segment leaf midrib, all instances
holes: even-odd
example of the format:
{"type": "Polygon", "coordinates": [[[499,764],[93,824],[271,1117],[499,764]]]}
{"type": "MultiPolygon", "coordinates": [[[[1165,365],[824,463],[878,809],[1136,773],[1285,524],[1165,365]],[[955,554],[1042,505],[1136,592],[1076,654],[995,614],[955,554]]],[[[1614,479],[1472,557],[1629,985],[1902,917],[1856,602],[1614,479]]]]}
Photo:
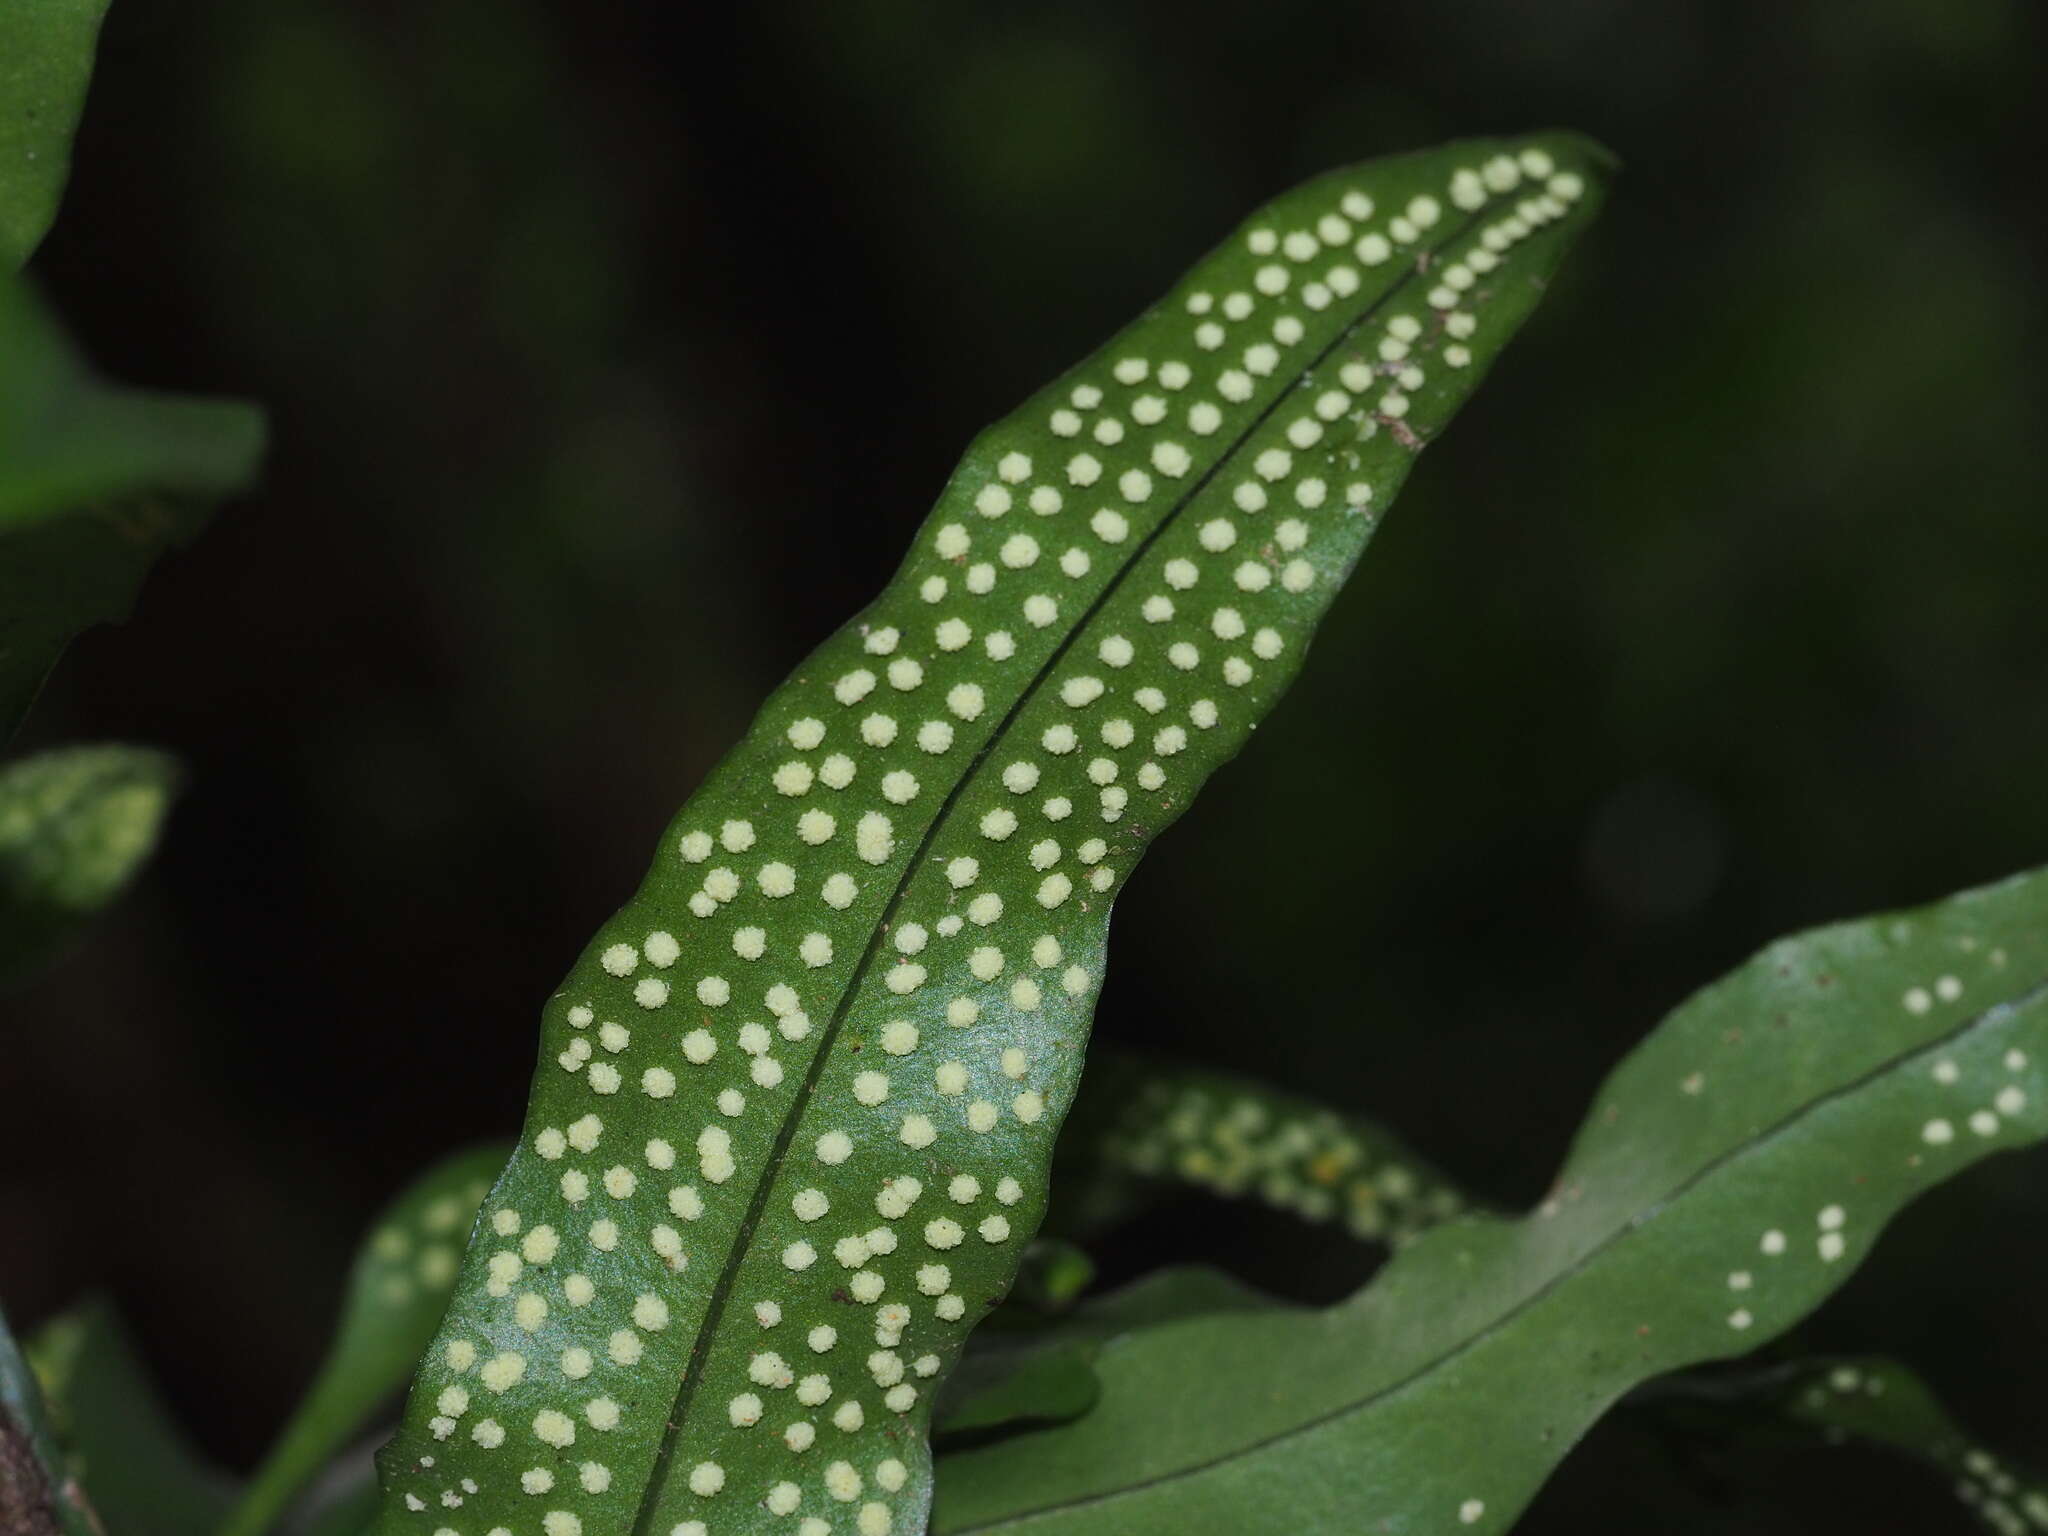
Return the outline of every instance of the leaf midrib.
{"type": "MultiPolygon", "coordinates": [[[[1721,1170],[1760,1152],[1830,1105],[1857,1094],[1914,1059],[1946,1049],[1976,1031],[2048,999],[2048,975],[2025,990],[1969,1018],[1942,1035],[1889,1058],[1834,1089],[1809,1100],[1765,1130],[1716,1156],[1657,1200],[1629,1214],[1575,1260],[1481,1327],[1395,1381],[1261,1438],[1200,1461],[1114,1488],[954,1529],[952,1536],[1004,1529],[1136,1495],[1220,1467],[1371,1408],[1402,1393],[1502,1331],[1604,1255],[1721,1170]]],[[[1535,1219],[1524,1215],[1515,1226],[1535,1219]]]]}
{"type": "MultiPolygon", "coordinates": [[[[1229,439],[1207,469],[1184,490],[1069,629],[957,777],[906,863],[820,1038],[798,1093],[794,1096],[725,1260],[695,1339],[631,1528],[632,1536],[653,1536],[650,1526],[664,1491],[675,1448],[693,1403],[709,1341],[715,1340],[736,1281],[802,1118],[811,1103],[841,1029],[913,879],[941,829],[948,824],[960,796],[1100,611],[1116,596],[1150,550],[1244,446],[1292,396],[1285,385],[1229,439]]],[[[1439,253],[1455,245],[1508,200],[1505,194],[1487,199],[1434,242],[1415,253],[1402,277],[1356,314],[1313,358],[1288,375],[1296,380],[1320,368],[1367,323],[1425,276],[1439,253]]],[[[1428,440],[1419,438],[1412,451],[1418,453],[1428,440]]]]}

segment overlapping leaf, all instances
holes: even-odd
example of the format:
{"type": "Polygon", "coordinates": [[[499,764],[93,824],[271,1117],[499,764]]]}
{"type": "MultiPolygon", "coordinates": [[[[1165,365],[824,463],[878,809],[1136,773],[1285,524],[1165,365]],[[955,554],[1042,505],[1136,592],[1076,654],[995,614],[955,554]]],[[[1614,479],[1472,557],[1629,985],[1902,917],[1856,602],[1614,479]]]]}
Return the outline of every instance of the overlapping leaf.
{"type": "Polygon", "coordinates": [[[1396,1245],[1469,1208],[1469,1198],[1382,1125],[1234,1075],[1175,1063],[1098,1052],[1062,1144],[1057,1189],[1062,1215],[1086,1227],[1109,1224],[1142,1200],[1149,1185],[1187,1184],[1226,1198],[1250,1198],[1314,1222],[1336,1221],[1357,1238],[1396,1245]]]}
{"type": "Polygon", "coordinates": [[[109,1301],[98,1297],[47,1323],[31,1341],[30,1355],[46,1393],[66,1475],[107,1536],[209,1536],[232,1501],[232,1484],[223,1472],[206,1464],[176,1423],[109,1301]]]}
{"type": "Polygon", "coordinates": [[[1987,1155],[2048,1137],[2048,879],[2036,872],[1914,912],[1848,923],[1778,943],[1680,1008],[1608,1080],[1549,1199],[1526,1219],[1464,1218],[1419,1237],[1354,1299],[1320,1314],[1206,1318],[1130,1336],[1095,1362],[1103,1397],[1081,1420],[946,1458],[934,1528],[940,1532],[1027,1531],[1053,1536],[1264,1531],[1505,1530],[1549,1471],[1601,1412],[1639,1381],[1694,1363],[1740,1355],[1799,1320],[1848,1276],[1892,1214],[1918,1194],[1987,1155]]]}
{"type": "Polygon", "coordinates": [[[1777,1400],[1780,1412],[1792,1422],[1815,1430],[1832,1442],[1860,1441],[1904,1452],[1946,1477],[1959,1498],[1993,1531],[2008,1536],[2027,1530],[2048,1530],[2048,1483],[2039,1472],[2010,1464],[1982,1440],[1967,1432],[1918,1374],[1893,1360],[1864,1358],[1809,1362],[1786,1382],[1777,1400]]]}
{"type": "Polygon", "coordinates": [[[2048,1530],[2048,1479],[2011,1463],[1963,1427],[1921,1376],[1896,1360],[1879,1357],[1801,1359],[1752,1373],[1674,1380],[1657,1389],[1657,1401],[1682,1424],[1733,1432],[1738,1441],[1750,1437],[1781,1439],[1788,1433],[1815,1434],[1834,1445],[1863,1444],[1898,1452],[1932,1469],[1994,1536],[2023,1536],[2026,1532],[2048,1530]]]}
{"type": "Polygon", "coordinates": [[[261,415],[248,405],[127,390],[106,385],[93,375],[19,280],[0,275],[0,743],[14,732],[55,660],[76,633],[94,624],[124,619],[153,561],[193,536],[210,511],[208,502],[243,487],[254,473],[264,437],[261,415]]]}
{"type": "Polygon", "coordinates": [[[187,539],[205,519],[206,502],[246,485],[262,449],[261,415],[245,405],[109,387],[93,376],[15,271],[39,243],[55,214],[70,161],[70,140],[82,108],[105,0],[13,0],[0,9],[0,744],[13,734],[63,647],[84,627],[124,618],[154,559],[187,539]]]}
{"type": "Polygon", "coordinates": [[[1234,1312],[1285,1308],[1286,1304],[1252,1289],[1223,1272],[1199,1265],[1161,1269],[1113,1292],[1086,1300],[1070,1315],[1047,1326],[1008,1332],[985,1331],[974,1339],[958,1368],[948,1377],[935,1416],[935,1433],[956,1435],[1034,1422],[1061,1422],[1075,1418],[1093,1406],[1100,1393],[1093,1362],[1123,1337],[1189,1318],[1234,1312]]]}
{"type": "Polygon", "coordinates": [[[319,1373],[222,1529],[222,1536],[261,1536],[305,1485],[364,1428],[368,1417],[400,1388],[440,1320],[454,1286],[459,1260],[481,1201],[506,1154],[504,1146],[486,1146],[454,1154],[419,1177],[376,1219],[351,1269],[338,1332],[319,1373]]]}
{"type": "Polygon", "coordinates": [[[1072,1097],[1102,965],[1108,908],[1142,850],[1241,743],[1299,666],[1311,632],[1411,465],[1519,325],[1597,200],[1603,165],[1579,140],[1468,143],[1336,173],[1278,199],[1125,333],[974,442],[890,588],[773,694],[752,731],[680,815],[639,893],[602,930],[545,1009],[542,1055],[519,1148],[491,1196],[446,1324],[421,1366],[402,1430],[384,1456],[386,1533],[912,1533],[922,1527],[931,1487],[925,1437],[932,1395],[974,1321],[998,1301],[1043,1209],[1051,1139],[1072,1097]]]}

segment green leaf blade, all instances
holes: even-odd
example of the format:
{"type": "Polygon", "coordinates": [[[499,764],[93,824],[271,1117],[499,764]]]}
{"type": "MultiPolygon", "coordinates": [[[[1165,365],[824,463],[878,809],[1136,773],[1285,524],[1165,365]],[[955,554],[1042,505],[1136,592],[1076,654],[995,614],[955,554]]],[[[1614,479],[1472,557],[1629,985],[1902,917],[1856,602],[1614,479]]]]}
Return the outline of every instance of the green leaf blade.
{"type": "Polygon", "coordinates": [[[0,766],[0,986],[22,979],[60,951],[84,922],[117,897],[152,850],[180,777],[174,760],[161,751],[127,746],[90,746],[49,751],[0,766]]]}
{"type": "Polygon", "coordinates": [[[306,1484],[364,1428],[369,1416],[401,1387],[440,1320],[454,1287],[461,1252],[480,1204],[508,1150],[500,1144],[455,1153],[421,1175],[380,1214],[365,1239],[351,1269],[338,1330],[320,1371],[222,1529],[221,1536],[263,1536],[306,1484]]]}
{"type": "Polygon", "coordinates": [[[1312,1222],[1336,1222],[1357,1239],[1399,1246],[1427,1229],[1473,1208],[1472,1199],[1384,1126],[1244,1077],[1175,1062],[1098,1051],[1061,1148],[1062,1178],[1055,1182],[1061,1208],[1090,1229],[1118,1220],[1156,1186],[1183,1183],[1227,1199],[1252,1199],[1312,1222]]]}
{"type": "Polygon", "coordinates": [[[0,742],[12,735],[65,647],[84,628],[125,618],[153,562],[192,537],[210,514],[210,502],[246,487],[256,471],[266,437],[262,413],[241,403],[183,398],[111,387],[93,375],[23,282],[0,274],[0,742]]]}
{"type": "Polygon", "coordinates": [[[0,10],[0,266],[12,270],[27,261],[53,222],[70,166],[71,140],[84,103],[106,0],[12,0],[0,10]]]}
{"type": "Polygon", "coordinates": [[[1610,1403],[1648,1376],[1745,1353],[1796,1322],[1848,1278],[1891,1216],[1916,1196],[1986,1155],[2048,1138],[2048,874],[2034,873],[1914,912],[1848,923],[1780,943],[1679,1009],[1612,1077],[1548,1201],[1519,1223],[1475,1217],[1424,1234],[1354,1299],[1313,1318],[1203,1320],[1131,1340],[1099,1366],[1104,1397],[1088,1419],[947,1461],[937,1531],[1148,1532],[1253,1529],[1281,1508],[1301,1531],[1353,1530],[1365,1516],[1430,1529],[1505,1530],[1558,1460],[1610,1403]]]}
{"type": "Polygon", "coordinates": [[[917,1531],[931,1496],[925,1439],[932,1393],[974,1322],[1000,1299],[1043,1210],[1052,1137],[1072,1097],[1104,958],[1108,907],[1136,859],[1286,688],[1323,613],[1412,464],[1535,304],[1548,274],[1598,203],[1604,161],[1579,140],[1455,145],[1324,177],[1282,198],[1109,346],[974,442],[889,590],[799,669],[675,823],[641,892],[602,930],[544,1012],[543,1051],[520,1147],[486,1205],[488,1224],[385,1457],[385,1531],[625,1532],[917,1531]]]}
{"type": "Polygon", "coordinates": [[[232,1480],[201,1457],[171,1413],[112,1303],[95,1297],[44,1324],[31,1341],[30,1352],[75,1483],[89,1493],[93,1512],[108,1536],[209,1536],[233,1501],[232,1480]]]}

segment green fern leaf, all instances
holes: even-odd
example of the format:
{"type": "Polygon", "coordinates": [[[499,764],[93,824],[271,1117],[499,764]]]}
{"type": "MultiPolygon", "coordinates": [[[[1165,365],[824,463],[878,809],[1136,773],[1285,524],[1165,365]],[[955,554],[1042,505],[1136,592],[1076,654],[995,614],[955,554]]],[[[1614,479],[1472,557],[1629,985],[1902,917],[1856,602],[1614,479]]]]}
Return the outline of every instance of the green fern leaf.
{"type": "Polygon", "coordinates": [[[1637,1397],[1682,1431],[1709,1435],[1738,1448],[1754,1443],[1775,1445],[1818,1437],[1830,1446],[1862,1445],[1899,1453],[1935,1473],[1993,1536],[2017,1536],[2048,1529],[2048,1478],[2008,1461],[1968,1431],[1917,1372],[1897,1360],[1881,1357],[1807,1357],[1748,1372],[1685,1375],[1650,1384],[1637,1397]]]}
{"type": "Polygon", "coordinates": [[[490,1196],[446,1322],[423,1363],[399,1434],[383,1454],[384,1532],[580,1536],[920,1531],[932,1490],[926,1434],[932,1396],[972,1325],[1000,1299],[1043,1210],[1052,1138],[1073,1095],[1103,965],[1108,911],[1137,858],[1272,706],[1407,471],[1519,326],[1599,199],[1605,158],[1580,140],[1558,136],[1454,146],[1331,174],[1278,199],[1107,347],[975,440],[886,592],[799,668],[674,823],[641,890],[600,932],[544,1010],[542,1054],[518,1151],[490,1196]]]}
{"type": "Polygon", "coordinates": [[[2041,870],[1916,911],[1858,920],[1781,941],[1680,1007],[1608,1079],[1549,1198],[1522,1220],[1477,1215],[1438,1226],[1400,1251],[1366,1289],[1327,1311],[1198,1319],[1129,1335],[1095,1361],[1102,1397],[1082,1419],[943,1460],[937,1532],[1026,1531],[1038,1536],[1142,1536],[1230,1531],[1352,1532],[1384,1520],[1391,1529],[1504,1532],[1567,1450],[1609,1406],[1645,1380],[1701,1362],[1734,1358],[1783,1333],[1842,1285],[1905,1203],[1988,1156],[2048,1139],[2048,877],[2041,870]]]}
{"type": "Polygon", "coordinates": [[[179,770],[167,754],[144,748],[112,745],[56,749],[0,766],[0,988],[19,980],[61,951],[82,924],[118,896],[152,850],[176,787],[179,770]]]}
{"type": "Polygon", "coordinates": [[[419,1176],[377,1218],[362,1243],[350,1273],[340,1325],[320,1371],[220,1531],[220,1536],[258,1536],[270,1529],[296,1493],[364,1428],[369,1416],[393,1396],[442,1317],[454,1285],[460,1253],[492,1177],[506,1159],[503,1144],[469,1149],[449,1156],[419,1176]]]}
{"type": "Polygon", "coordinates": [[[1470,1198],[1384,1126],[1238,1075],[1124,1054],[1098,1053],[1063,1136],[1056,1185],[1059,1218],[1091,1231],[1123,1219],[1155,1190],[1186,1184],[1226,1199],[1249,1199],[1315,1223],[1336,1222],[1358,1239],[1398,1246],[1443,1221],[1473,1209],[1470,1198]]]}
{"type": "Polygon", "coordinates": [[[236,402],[189,398],[111,386],[96,377],[22,280],[0,273],[0,746],[15,732],[48,673],[74,635],[92,625],[124,619],[154,561],[192,538],[210,515],[212,502],[247,486],[261,455],[266,430],[260,412],[236,402]]]}
{"type": "Polygon", "coordinates": [[[948,1376],[935,1413],[934,1431],[940,1437],[1069,1420],[1092,1408],[1100,1393],[1093,1362],[1120,1339],[1192,1317],[1286,1306],[1220,1271],[1202,1266],[1178,1266],[1154,1271],[1122,1288],[1081,1302],[1071,1313],[1043,1325],[1004,1331],[992,1325],[974,1337],[957,1368],[948,1376]]]}
{"type": "MultiPolygon", "coordinates": [[[[43,1390],[68,1479],[83,1508],[89,1505],[92,1536],[209,1536],[233,1501],[233,1482],[226,1473],[207,1463],[180,1428],[110,1300],[94,1296],[44,1324],[28,1343],[28,1356],[43,1390]]],[[[16,1530],[0,1519],[0,1531],[16,1530]]]]}
{"type": "Polygon", "coordinates": [[[85,99],[97,37],[108,0],[13,0],[0,8],[0,267],[12,269],[27,261],[54,219],[69,170],[71,139],[85,99]]]}

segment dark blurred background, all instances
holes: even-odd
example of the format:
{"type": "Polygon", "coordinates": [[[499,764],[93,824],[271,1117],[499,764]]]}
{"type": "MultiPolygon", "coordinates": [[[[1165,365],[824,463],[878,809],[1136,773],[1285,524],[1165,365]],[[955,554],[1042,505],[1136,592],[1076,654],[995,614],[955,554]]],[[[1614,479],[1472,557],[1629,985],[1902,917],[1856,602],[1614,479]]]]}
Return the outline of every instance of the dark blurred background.
{"type": "MultiPolygon", "coordinates": [[[[1327,165],[1467,133],[1574,125],[1620,152],[1627,175],[1545,310],[1407,491],[1287,704],[1155,856],[1121,907],[1100,1035],[1199,1057],[1376,1113],[1495,1200],[1538,1197],[1600,1075],[1666,1008],[1782,930],[1945,893],[2048,858],[2048,503],[2043,494],[2042,10],[2019,0],[1869,0],[1850,8],[1741,0],[971,4],[905,0],[698,8],[610,0],[115,0],[64,214],[38,265],[45,285],[102,367],[129,381],[260,399],[276,430],[265,486],[154,577],[132,622],[74,645],[21,745],[117,737],[173,747],[192,776],[154,869],[81,952],[9,1011],[0,1170],[0,1294],[29,1323],[91,1286],[110,1287],[208,1449],[246,1465],[313,1366],[359,1226],[426,1159],[518,1122],[540,1001],[643,868],[658,832],[780,675],[884,580],[967,437],[1130,316],[1257,201],[1327,165]]],[[[1898,1349],[2012,1452],[2048,1454],[2037,1384],[2048,1353],[2048,1155],[1993,1161],[1905,1220],[1805,1338],[1817,1347],[1898,1349]]],[[[1945,1491],[1871,1455],[1721,1456],[1620,1420],[1596,1434],[1526,1520],[1527,1531],[1964,1529],[1945,1491]]],[[[1333,1297],[1366,1269],[1345,1245],[1221,1207],[1198,1222],[1152,1220],[1103,1254],[1111,1275],[1225,1242],[1243,1274],[1294,1296],[1333,1297]]]]}

